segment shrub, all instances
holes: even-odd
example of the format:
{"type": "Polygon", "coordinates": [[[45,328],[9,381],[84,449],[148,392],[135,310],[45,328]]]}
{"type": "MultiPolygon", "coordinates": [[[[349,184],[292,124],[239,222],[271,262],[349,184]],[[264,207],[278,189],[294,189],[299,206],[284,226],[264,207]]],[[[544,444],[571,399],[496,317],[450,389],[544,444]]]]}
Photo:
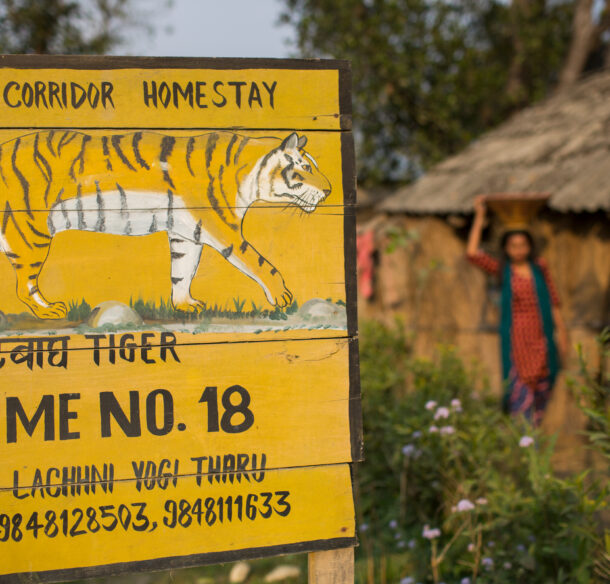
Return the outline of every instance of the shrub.
{"type": "Polygon", "coordinates": [[[487,390],[473,391],[476,379],[451,348],[439,348],[434,362],[413,358],[401,326],[387,327],[377,324],[363,325],[361,360],[366,461],[357,469],[361,546],[360,556],[366,565],[366,580],[370,583],[409,581],[455,582],[516,583],[593,583],[593,564],[600,546],[595,513],[606,505],[606,492],[585,473],[563,479],[554,475],[550,464],[554,441],[535,432],[524,421],[516,422],[500,414],[499,400],[487,390]]]}

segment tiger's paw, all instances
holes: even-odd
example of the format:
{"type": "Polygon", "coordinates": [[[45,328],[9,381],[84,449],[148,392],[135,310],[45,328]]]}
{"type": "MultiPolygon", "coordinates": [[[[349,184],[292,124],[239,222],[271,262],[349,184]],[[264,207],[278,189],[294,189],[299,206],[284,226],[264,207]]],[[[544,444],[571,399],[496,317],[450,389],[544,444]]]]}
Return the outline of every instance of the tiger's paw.
{"type": "Polygon", "coordinates": [[[42,319],[51,319],[56,320],[65,318],[67,314],[67,308],[64,302],[54,302],[56,303],[51,303],[47,306],[42,306],[35,304],[30,305],[30,308],[36,317],[42,319]]]}
{"type": "Polygon", "coordinates": [[[271,273],[271,277],[267,279],[263,287],[267,300],[272,305],[281,308],[285,307],[291,304],[294,295],[288,290],[280,273],[276,268],[272,268],[271,273]]]}
{"type": "Polygon", "coordinates": [[[284,285],[282,289],[277,295],[266,296],[270,303],[274,306],[281,308],[288,306],[292,303],[293,295],[284,285]]]}
{"type": "Polygon", "coordinates": [[[282,308],[285,307],[289,306],[292,302],[293,298],[293,295],[286,287],[283,292],[281,297],[279,297],[276,301],[276,305],[282,308]]]}
{"type": "Polygon", "coordinates": [[[197,300],[193,298],[183,299],[185,300],[175,301],[171,300],[175,310],[182,312],[191,313],[199,313],[205,308],[205,304],[201,301],[197,300]]]}

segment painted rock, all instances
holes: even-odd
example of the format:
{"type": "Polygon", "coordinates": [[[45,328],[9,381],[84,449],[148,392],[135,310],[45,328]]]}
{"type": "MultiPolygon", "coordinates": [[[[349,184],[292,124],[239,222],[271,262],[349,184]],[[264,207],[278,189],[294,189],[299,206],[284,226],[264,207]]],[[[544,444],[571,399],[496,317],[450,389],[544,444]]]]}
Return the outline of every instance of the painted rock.
{"type": "Polygon", "coordinates": [[[134,310],[127,305],[117,301],[107,301],[101,303],[94,308],[89,318],[88,323],[91,327],[97,328],[106,325],[113,325],[117,326],[124,325],[138,325],[142,324],[142,319],[134,310]]]}
{"type": "Polygon", "coordinates": [[[314,321],[329,321],[344,320],[346,316],[345,306],[341,306],[329,301],[318,298],[307,300],[299,309],[299,316],[305,320],[314,321]]]}

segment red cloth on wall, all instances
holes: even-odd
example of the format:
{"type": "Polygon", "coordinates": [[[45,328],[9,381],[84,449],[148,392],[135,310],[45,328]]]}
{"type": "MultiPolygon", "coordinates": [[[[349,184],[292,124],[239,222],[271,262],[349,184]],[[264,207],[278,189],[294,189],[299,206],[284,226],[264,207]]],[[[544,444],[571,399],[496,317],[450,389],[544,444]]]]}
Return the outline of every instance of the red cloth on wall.
{"type": "MultiPolygon", "coordinates": [[[[533,277],[526,277],[518,274],[515,270],[511,270],[512,308],[512,315],[511,340],[513,361],[520,379],[526,384],[535,384],[548,376],[547,353],[546,344],[533,277]]],[[[468,257],[469,261],[491,275],[499,276],[501,262],[482,251],[468,257]]],[[[547,264],[544,260],[539,259],[535,262],[541,269],[548,287],[553,307],[560,305],[559,297],[550,276],[547,264]]]]}
{"type": "Polygon", "coordinates": [[[373,281],[374,273],[375,232],[371,229],[357,235],[357,259],[358,285],[361,295],[366,299],[372,298],[374,291],[373,281]]]}

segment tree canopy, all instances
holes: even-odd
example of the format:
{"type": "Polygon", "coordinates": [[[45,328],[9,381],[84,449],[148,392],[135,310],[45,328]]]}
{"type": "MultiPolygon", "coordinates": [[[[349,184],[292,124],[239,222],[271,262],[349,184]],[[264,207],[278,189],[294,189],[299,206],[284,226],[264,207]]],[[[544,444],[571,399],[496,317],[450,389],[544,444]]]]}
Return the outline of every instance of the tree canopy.
{"type": "Polygon", "coordinates": [[[126,28],[142,24],[141,14],[136,20],[133,13],[135,0],[0,0],[0,53],[71,54],[105,54],[123,41],[123,35],[126,28]]]}
{"type": "MultiPolygon", "coordinates": [[[[565,76],[568,61],[573,55],[577,29],[575,15],[577,6],[591,0],[469,0],[285,0],[280,21],[293,25],[295,32],[294,43],[302,56],[344,58],[352,61],[355,134],[360,160],[359,179],[369,183],[411,180],[431,165],[458,151],[484,131],[505,119],[514,111],[543,97],[565,76]]],[[[603,50],[602,25],[589,37],[585,57],[575,65],[579,72],[587,66],[595,66],[595,55],[603,50]]],[[[604,12],[597,20],[604,21],[604,12]]]]}

